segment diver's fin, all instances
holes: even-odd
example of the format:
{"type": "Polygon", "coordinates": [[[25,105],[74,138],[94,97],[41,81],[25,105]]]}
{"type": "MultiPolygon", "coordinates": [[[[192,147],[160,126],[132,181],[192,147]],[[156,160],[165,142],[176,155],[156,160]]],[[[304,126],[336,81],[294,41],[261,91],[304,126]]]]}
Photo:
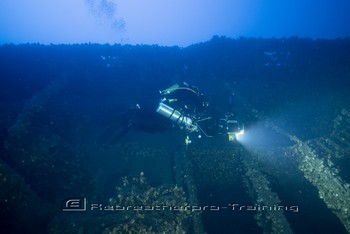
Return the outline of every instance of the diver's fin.
{"type": "Polygon", "coordinates": [[[159,92],[163,95],[167,95],[173,92],[179,88],[180,87],[177,83],[168,88],[159,92]]]}

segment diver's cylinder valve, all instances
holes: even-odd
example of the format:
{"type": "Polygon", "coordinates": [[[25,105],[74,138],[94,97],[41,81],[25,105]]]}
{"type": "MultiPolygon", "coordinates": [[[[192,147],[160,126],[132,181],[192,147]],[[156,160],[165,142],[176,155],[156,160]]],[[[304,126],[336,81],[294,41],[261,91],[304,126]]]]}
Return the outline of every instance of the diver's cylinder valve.
{"type": "Polygon", "coordinates": [[[171,120],[176,123],[180,125],[185,125],[187,129],[193,129],[194,127],[192,120],[190,118],[183,115],[178,111],[171,107],[167,105],[162,102],[160,102],[158,107],[156,111],[160,114],[171,120]]]}

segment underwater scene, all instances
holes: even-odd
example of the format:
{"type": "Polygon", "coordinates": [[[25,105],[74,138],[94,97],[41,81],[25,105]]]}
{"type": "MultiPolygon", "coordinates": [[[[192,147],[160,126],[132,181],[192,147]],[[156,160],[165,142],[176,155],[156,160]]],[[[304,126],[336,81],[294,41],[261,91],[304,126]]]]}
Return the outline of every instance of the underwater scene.
{"type": "Polygon", "coordinates": [[[261,233],[350,233],[350,39],[313,39],[293,37],[275,39],[243,38],[232,39],[215,35],[210,41],[194,44],[186,47],[149,45],[69,44],[44,45],[40,44],[0,45],[0,228],[8,233],[261,233]]]}

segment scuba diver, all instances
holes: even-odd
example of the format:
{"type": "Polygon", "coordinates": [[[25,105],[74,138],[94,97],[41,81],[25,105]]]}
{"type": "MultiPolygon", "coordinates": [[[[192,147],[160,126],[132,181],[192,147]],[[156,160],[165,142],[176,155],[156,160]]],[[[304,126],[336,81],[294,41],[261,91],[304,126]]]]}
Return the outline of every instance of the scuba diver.
{"type": "Polygon", "coordinates": [[[109,143],[116,143],[126,136],[130,130],[134,130],[154,133],[166,131],[171,123],[176,123],[185,134],[185,141],[186,145],[191,143],[192,139],[213,138],[220,136],[224,136],[227,141],[235,141],[238,135],[243,134],[244,128],[237,120],[235,115],[229,107],[229,112],[221,116],[210,109],[210,105],[205,95],[199,91],[198,87],[191,86],[184,82],[181,84],[175,84],[164,90],[159,91],[160,94],[159,101],[150,106],[141,105],[137,104],[125,111],[117,115],[118,125],[108,129],[115,131],[112,136],[108,133],[101,137],[102,141],[109,143]]]}
{"type": "Polygon", "coordinates": [[[160,91],[161,97],[156,112],[169,119],[180,126],[186,133],[186,138],[185,140],[186,146],[192,142],[191,137],[197,134],[197,138],[202,138],[203,135],[208,138],[215,137],[219,135],[226,135],[228,141],[233,141],[240,135],[244,134],[244,126],[239,123],[234,113],[232,112],[227,112],[224,116],[217,118],[210,115],[209,107],[209,103],[206,99],[205,95],[199,91],[197,87],[188,85],[187,83],[180,84],[182,85],[176,84],[164,90],[160,91]]]}

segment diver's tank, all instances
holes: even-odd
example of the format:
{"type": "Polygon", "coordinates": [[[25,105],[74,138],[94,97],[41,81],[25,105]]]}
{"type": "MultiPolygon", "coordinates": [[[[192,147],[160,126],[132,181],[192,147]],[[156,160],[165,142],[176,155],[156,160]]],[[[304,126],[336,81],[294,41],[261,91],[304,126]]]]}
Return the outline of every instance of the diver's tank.
{"type": "Polygon", "coordinates": [[[171,107],[167,105],[162,102],[160,102],[158,107],[156,111],[160,114],[171,120],[176,123],[180,125],[185,125],[186,128],[191,128],[193,123],[191,119],[189,117],[185,116],[178,111],[171,107]]]}

